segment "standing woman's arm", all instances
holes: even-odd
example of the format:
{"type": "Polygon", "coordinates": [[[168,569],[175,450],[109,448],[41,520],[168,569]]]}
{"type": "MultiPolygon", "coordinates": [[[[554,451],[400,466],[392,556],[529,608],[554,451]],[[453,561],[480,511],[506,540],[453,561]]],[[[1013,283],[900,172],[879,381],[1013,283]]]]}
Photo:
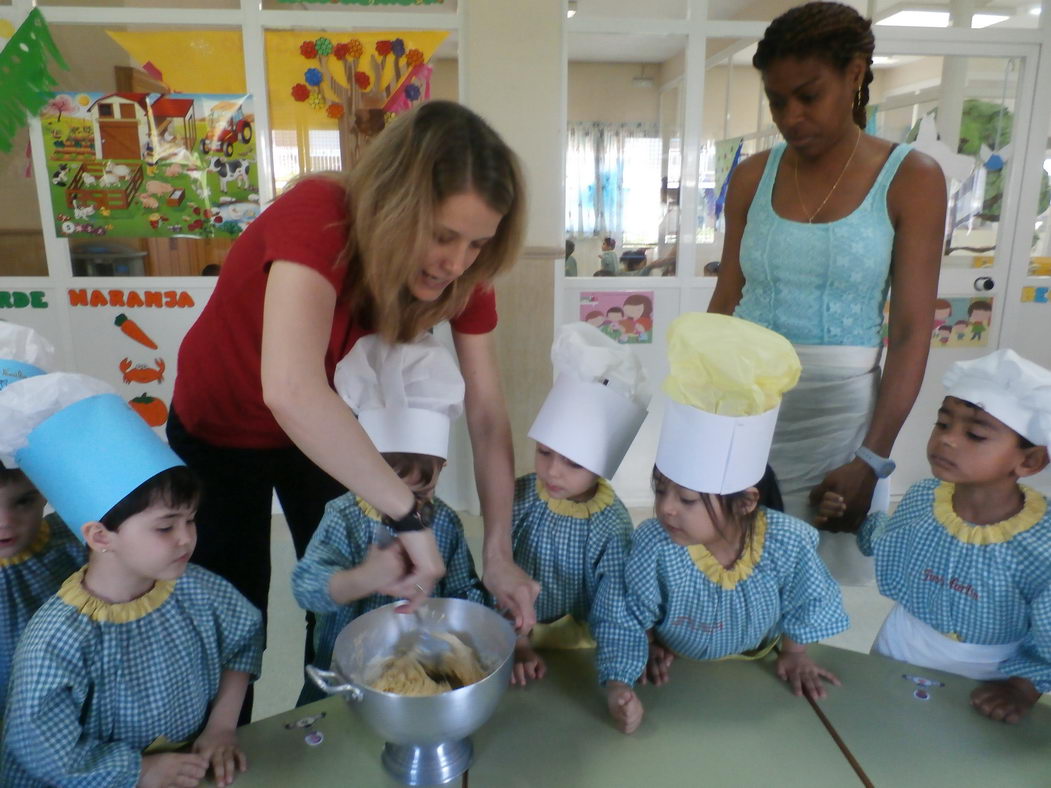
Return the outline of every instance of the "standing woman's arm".
{"type": "MultiPolygon", "coordinates": [[[[275,261],[269,269],[264,304],[261,375],[263,399],[286,434],[300,450],[324,471],[387,515],[400,519],[415,507],[415,497],[376,450],[347,405],[330,386],[325,371],[325,354],[328,346],[337,295],[333,286],[316,270],[291,262],[275,261]]],[[[399,589],[414,604],[426,597],[445,569],[431,530],[404,533],[399,537],[414,565],[399,589]]]]}
{"type": "MultiPolygon", "coordinates": [[[[899,432],[914,403],[923,380],[930,344],[930,338],[942,253],[947,200],[944,175],[934,159],[913,150],[905,159],[888,192],[888,208],[895,230],[891,269],[890,311],[887,353],[874,411],[863,445],[880,456],[889,456],[899,432]]],[[[855,529],[868,512],[876,479],[868,465],[856,458],[851,462],[832,471],[811,494],[811,501],[820,500],[826,490],[836,491],[845,498],[846,510],[843,517],[819,523],[830,530],[855,529]]]]}
{"type": "Polygon", "coordinates": [[[535,623],[535,600],[541,587],[513,562],[511,543],[511,516],[514,487],[514,462],[511,432],[491,334],[470,334],[453,331],[453,338],[466,387],[465,409],[474,458],[474,468],[484,524],[483,573],[484,583],[496,599],[497,605],[508,610],[513,615],[517,631],[528,632],[535,623]]]}
{"type": "Polygon", "coordinates": [[[768,151],[750,157],[739,164],[731,178],[724,207],[725,227],[724,239],[716,286],[707,310],[711,313],[732,315],[740,301],[745,281],[739,258],[741,243],[749,209],[765,167],[768,151]]]}

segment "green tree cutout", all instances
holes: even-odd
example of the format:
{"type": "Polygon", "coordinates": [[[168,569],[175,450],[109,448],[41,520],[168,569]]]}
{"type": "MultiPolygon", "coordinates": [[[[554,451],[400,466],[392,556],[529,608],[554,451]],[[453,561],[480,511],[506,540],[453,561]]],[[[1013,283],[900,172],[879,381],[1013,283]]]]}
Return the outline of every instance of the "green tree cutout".
{"type": "MultiPolygon", "coordinates": [[[[1013,113],[1001,104],[977,99],[966,99],[963,105],[958,152],[978,159],[982,143],[995,152],[1007,145],[1011,140],[1013,124],[1013,113]]],[[[1004,168],[997,170],[986,170],[985,184],[982,205],[977,217],[986,222],[998,222],[1001,216],[1004,179],[1004,168]]],[[[1037,210],[1038,215],[1046,211],[1051,201],[1051,187],[1047,173],[1042,170],[1037,210]]],[[[952,231],[946,237],[945,255],[957,250],[977,252],[991,252],[995,247],[951,247],[952,231]]],[[[907,142],[915,141],[919,128],[919,120],[907,135],[907,142]]],[[[960,219],[952,230],[964,223],[967,219],[960,219]]],[[[1038,237],[1034,234],[1033,241],[1034,247],[1038,237]]],[[[937,118],[937,108],[931,112],[937,118]]]]}

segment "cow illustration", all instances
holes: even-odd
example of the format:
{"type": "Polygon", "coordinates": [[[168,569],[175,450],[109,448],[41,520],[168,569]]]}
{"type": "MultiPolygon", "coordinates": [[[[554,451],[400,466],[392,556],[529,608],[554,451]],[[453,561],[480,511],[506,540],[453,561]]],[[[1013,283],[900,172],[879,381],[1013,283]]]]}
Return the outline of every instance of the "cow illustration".
{"type": "Polygon", "coordinates": [[[219,179],[221,192],[225,193],[229,182],[234,181],[245,189],[249,188],[249,173],[252,161],[243,159],[226,159],[219,157],[214,157],[210,163],[207,170],[217,173],[219,179]]]}

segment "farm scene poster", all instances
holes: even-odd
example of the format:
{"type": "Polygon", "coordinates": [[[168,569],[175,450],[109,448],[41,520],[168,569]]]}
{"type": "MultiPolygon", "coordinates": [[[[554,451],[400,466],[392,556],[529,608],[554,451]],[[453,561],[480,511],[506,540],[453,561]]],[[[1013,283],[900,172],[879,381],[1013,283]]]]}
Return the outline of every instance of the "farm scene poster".
{"type": "Polygon", "coordinates": [[[254,121],[250,95],[111,93],[55,93],[40,113],[57,234],[61,237],[236,237],[260,211],[254,121]]]}

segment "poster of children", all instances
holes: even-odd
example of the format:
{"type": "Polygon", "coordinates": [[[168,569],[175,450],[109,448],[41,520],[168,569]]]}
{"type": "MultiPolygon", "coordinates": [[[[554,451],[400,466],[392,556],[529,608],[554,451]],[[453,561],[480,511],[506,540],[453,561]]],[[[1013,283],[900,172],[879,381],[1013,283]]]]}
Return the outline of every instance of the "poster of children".
{"type": "Polygon", "coordinates": [[[988,296],[976,298],[965,297],[959,298],[938,298],[935,304],[935,309],[931,340],[931,347],[984,347],[988,345],[988,333],[993,312],[993,298],[988,296]]]}
{"type": "Polygon", "coordinates": [[[111,93],[56,93],[40,113],[57,231],[60,236],[79,237],[104,235],[130,237],[212,236],[235,237],[260,212],[252,98],[246,95],[111,93]]]}
{"type": "Polygon", "coordinates": [[[595,326],[608,336],[621,344],[651,344],[653,331],[653,291],[598,291],[596,292],[581,292],[580,297],[580,319],[595,326]]]}

